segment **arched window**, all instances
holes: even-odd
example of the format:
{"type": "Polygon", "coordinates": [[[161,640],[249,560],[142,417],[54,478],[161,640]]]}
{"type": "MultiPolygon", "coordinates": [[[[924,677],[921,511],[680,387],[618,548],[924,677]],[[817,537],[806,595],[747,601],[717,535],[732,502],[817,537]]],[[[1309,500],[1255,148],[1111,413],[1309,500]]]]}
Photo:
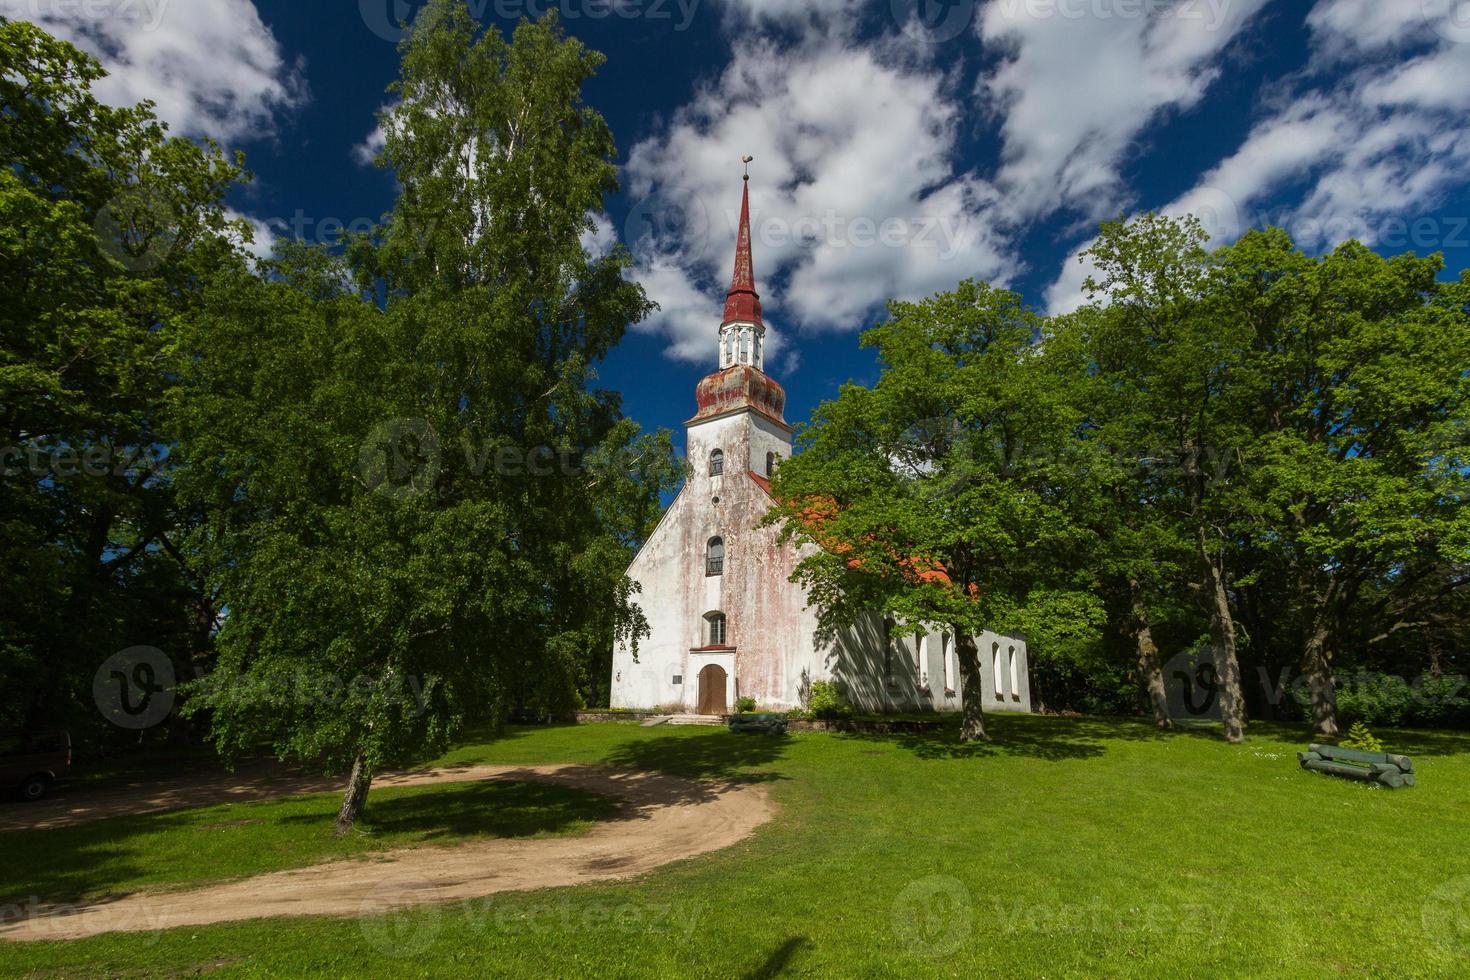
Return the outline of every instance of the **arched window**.
{"type": "Polygon", "coordinates": [[[716,449],[710,454],[709,473],[710,476],[719,476],[723,473],[724,457],[722,450],[716,449]]]}
{"type": "Polygon", "coordinates": [[[710,646],[726,646],[726,617],[722,612],[713,611],[705,614],[706,628],[706,644],[710,646]]]}
{"type": "Polygon", "coordinates": [[[739,359],[742,364],[750,364],[750,335],[746,330],[742,329],[739,338],[739,359]]]}
{"type": "Polygon", "coordinates": [[[723,570],[724,554],[724,545],[721,537],[714,537],[708,540],[707,548],[706,573],[709,576],[721,575],[723,570]]]}
{"type": "Polygon", "coordinates": [[[1008,646],[1008,653],[1010,680],[1010,693],[1013,700],[1019,700],[1019,666],[1015,646],[1008,646]]]}
{"type": "Polygon", "coordinates": [[[992,667],[994,679],[994,686],[996,697],[1001,698],[1004,694],[1004,671],[999,642],[994,642],[992,652],[992,667]]]}
{"type": "Polygon", "coordinates": [[[768,452],[766,455],[766,465],[765,469],[767,478],[773,475],[776,458],[775,452],[768,452]]]}

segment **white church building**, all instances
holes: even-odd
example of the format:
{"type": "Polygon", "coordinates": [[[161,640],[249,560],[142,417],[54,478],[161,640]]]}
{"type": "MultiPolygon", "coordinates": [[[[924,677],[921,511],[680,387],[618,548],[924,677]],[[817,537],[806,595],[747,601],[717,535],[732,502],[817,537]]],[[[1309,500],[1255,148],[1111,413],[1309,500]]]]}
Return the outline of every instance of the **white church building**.
{"type": "MultiPolygon", "coordinates": [[[[792,427],[784,420],[785,391],[763,370],[765,329],[753,273],[747,176],[742,198],[733,278],[718,335],[718,370],[699,381],[696,392],[697,412],[686,423],[690,475],[627,571],[642,589],[637,597],[652,631],[638,643],[637,659],[626,642],[614,649],[610,703],[613,708],[664,708],[705,715],[732,712],[737,697],[752,696],[761,710],[801,707],[813,681],[838,681],[850,702],[860,711],[958,711],[961,707],[960,675],[952,636],[937,626],[919,637],[891,635],[891,624],[876,614],[820,648],[816,640],[818,610],[809,606],[805,589],[789,580],[806,546],[780,542],[778,528],[757,526],[773,502],[769,480],[778,462],[792,454],[792,427]]],[[[1021,639],[988,633],[978,636],[985,710],[1031,711],[1026,644],[1021,639]]]]}

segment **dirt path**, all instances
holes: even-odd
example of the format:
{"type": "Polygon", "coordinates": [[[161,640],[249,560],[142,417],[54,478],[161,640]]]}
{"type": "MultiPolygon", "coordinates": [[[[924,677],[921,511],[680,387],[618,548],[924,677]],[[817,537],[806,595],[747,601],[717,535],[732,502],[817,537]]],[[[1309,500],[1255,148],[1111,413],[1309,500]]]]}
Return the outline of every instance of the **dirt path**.
{"type": "Polygon", "coordinates": [[[395,777],[397,786],[474,779],[547,780],[624,799],[615,816],[576,838],[500,839],[391,851],[365,859],[332,862],[189,890],[136,894],[72,906],[27,908],[0,921],[0,940],[69,940],[112,931],[142,931],[275,916],[372,916],[413,904],[480,898],[501,891],[517,891],[631,877],[668,863],[733,845],[771,818],[775,810],[762,784],[709,785],[660,774],[566,765],[529,767],[485,766],[416,772],[395,777]]]}

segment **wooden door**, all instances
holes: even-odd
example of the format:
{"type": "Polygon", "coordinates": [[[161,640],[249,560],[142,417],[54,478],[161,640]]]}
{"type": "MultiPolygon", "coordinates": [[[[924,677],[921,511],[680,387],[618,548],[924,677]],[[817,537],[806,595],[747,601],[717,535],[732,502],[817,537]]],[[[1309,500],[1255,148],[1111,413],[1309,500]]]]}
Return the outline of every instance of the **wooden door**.
{"type": "Polygon", "coordinates": [[[715,664],[709,664],[702,669],[698,675],[698,713],[709,715],[722,715],[728,712],[726,697],[727,673],[723,668],[715,664]]]}

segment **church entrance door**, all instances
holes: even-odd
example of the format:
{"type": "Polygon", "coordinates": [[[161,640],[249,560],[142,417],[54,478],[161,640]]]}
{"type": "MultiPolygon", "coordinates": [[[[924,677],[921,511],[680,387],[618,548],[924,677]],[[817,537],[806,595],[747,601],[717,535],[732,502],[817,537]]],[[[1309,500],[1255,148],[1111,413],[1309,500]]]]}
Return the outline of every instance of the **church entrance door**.
{"type": "Polygon", "coordinates": [[[726,689],[727,685],[727,674],[723,668],[715,664],[709,664],[698,673],[698,713],[708,715],[722,715],[727,713],[726,689]]]}

